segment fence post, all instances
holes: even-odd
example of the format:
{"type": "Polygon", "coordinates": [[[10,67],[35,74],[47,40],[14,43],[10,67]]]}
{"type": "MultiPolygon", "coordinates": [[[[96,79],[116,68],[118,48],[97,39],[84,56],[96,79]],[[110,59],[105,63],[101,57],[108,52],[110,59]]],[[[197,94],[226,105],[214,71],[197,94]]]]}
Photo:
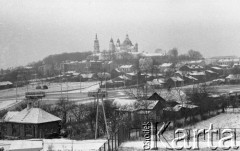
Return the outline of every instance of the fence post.
{"type": "Polygon", "coordinates": [[[221,138],[221,129],[219,127],[219,141],[221,138]]]}
{"type": "Polygon", "coordinates": [[[131,136],[131,130],[127,130],[127,136],[128,138],[126,139],[130,140],[131,136]]]}
{"type": "Polygon", "coordinates": [[[112,135],[112,151],[114,150],[113,145],[113,139],[114,139],[112,135]]]}
{"type": "Polygon", "coordinates": [[[205,128],[204,130],[204,141],[205,139],[205,128]]]}
{"type": "Polygon", "coordinates": [[[117,131],[118,133],[117,132],[118,136],[118,146],[120,146],[120,139],[119,134],[119,130],[117,131]]]}
{"type": "Polygon", "coordinates": [[[234,138],[236,142],[236,138],[238,138],[236,136],[237,132],[236,134],[236,127],[234,130],[234,138]]]}
{"type": "Polygon", "coordinates": [[[174,130],[173,135],[174,133],[174,140],[175,138],[175,124],[174,126],[174,130]]]}
{"type": "Polygon", "coordinates": [[[104,144],[104,151],[106,151],[105,142],[104,144]]]}
{"type": "Polygon", "coordinates": [[[117,142],[116,136],[116,132],[114,138],[115,136],[115,151],[117,148],[116,140],[117,142]]]}
{"type": "Polygon", "coordinates": [[[110,143],[108,138],[108,151],[110,151],[110,143]]]}

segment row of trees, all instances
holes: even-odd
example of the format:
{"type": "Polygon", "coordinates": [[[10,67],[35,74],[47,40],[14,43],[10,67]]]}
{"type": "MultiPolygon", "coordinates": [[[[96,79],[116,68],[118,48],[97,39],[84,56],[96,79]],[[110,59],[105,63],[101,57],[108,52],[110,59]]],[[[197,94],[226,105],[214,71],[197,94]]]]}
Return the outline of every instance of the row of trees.
{"type": "Polygon", "coordinates": [[[172,48],[174,49],[170,49],[167,54],[168,55],[170,60],[174,62],[178,61],[177,60],[181,61],[186,60],[196,60],[203,59],[203,58],[202,54],[198,51],[193,50],[189,50],[186,54],[180,54],[179,56],[178,49],[176,48],[172,48]]]}
{"type": "MultiPolygon", "coordinates": [[[[63,98],[60,98],[56,105],[52,106],[47,105],[43,105],[42,108],[46,111],[61,118],[62,118],[61,127],[69,132],[69,136],[74,139],[93,139],[94,137],[95,128],[96,116],[96,103],[82,104],[75,104],[74,102],[70,101],[66,98],[62,97],[63,98]]],[[[107,121],[110,134],[115,132],[121,123],[122,124],[127,124],[128,121],[124,120],[123,116],[120,115],[115,113],[116,106],[112,104],[112,101],[105,101],[104,104],[107,121]]],[[[98,136],[104,136],[106,131],[103,114],[101,110],[99,110],[99,124],[98,126],[99,132],[98,136]]]]}

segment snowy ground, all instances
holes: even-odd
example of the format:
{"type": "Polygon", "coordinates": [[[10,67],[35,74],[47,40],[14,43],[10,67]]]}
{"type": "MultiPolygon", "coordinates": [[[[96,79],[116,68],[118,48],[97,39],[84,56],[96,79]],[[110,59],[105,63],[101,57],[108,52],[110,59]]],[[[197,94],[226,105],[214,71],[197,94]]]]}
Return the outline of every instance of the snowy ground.
{"type": "MultiPolygon", "coordinates": [[[[191,126],[188,126],[181,129],[189,129],[191,130],[190,134],[191,136],[190,140],[190,144],[192,144],[193,138],[193,129],[209,129],[210,124],[213,124],[213,129],[216,129],[222,131],[227,128],[233,129],[234,132],[236,127],[236,143],[239,147],[240,145],[240,112],[236,108],[234,114],[232,111],[234,110],[230,109],[229,108],[228,113],[223,113],[216,116],[203,121],[197,123],[191,126]]],[[[161,138],[158,140],[157,146],[163,149],[165,146],[169,146],[169,144],[174,138],[174,133],[173,129],[168,131],[164,132],[163,137],[159,137],[161,138]],[[161,140],[166,143],[161,143],[160,140],[161,140]]],[[[144,137],[143,139],[136,141],[130,141],[124,143],[120,146],[127,149],[132,148],[132,150],[143,149],[142,146],[143,148],[144,137]]],[[[202,134],[199,138],[199,147],[203,150],[209,150],[208,145],[207,138],[208,140],[208,136],[206,133],[205,138],[202,134]]],[[[213,138],[213,143],[214,145],[218,145],[219,139],[219,135],[214,133],[213,138]]],[[[228,145],[232,142],[228,141],[226,145],[228,145]]],[[[182,142],[178,145],[183,145],[183,140],[182,142]]],[[[224,136],[220,135],[220,139],[224,136]]],[[[182,134],[178,135],[182,137],[182,134]]]]}
{"type": "Polygon", "coordinates": [[[67,150],[82,151],[98,151],[100,147],[102,147],[107,140],[103,139],[91,140],[84,140],[80,141],[64,139],[37,139],[33,140],[14,140],[12,141],[0,140],[0,148],[3,147],[4,147],[5,150],[32,150],[51,151],[63,151],[67,150]]]}
{"type": "Polygon", "coordinates": [[[80,87],[83,89],[96,85],[100,85],[98,84],[99,82],[97,81],[91,81],[87,82],[74,82],[56,83],[43,83],[46,84],[48,87],[48,89],[44,90],[39,90],[35,89],[36,87],[36,85],[30,85],[22,87],[16,88],[7,89],[3,90],[0,90],[0,99],[13,98],[17,97],[16,96],[16,94],[19,96],[24,96],[25,94],[25,92],[36,91],[44,91],[47,93],[57,93],[61,92],[62,89],[63,93],[65,91],[74,91],[74,90],[79,92],[80,91],[80,87]]]}

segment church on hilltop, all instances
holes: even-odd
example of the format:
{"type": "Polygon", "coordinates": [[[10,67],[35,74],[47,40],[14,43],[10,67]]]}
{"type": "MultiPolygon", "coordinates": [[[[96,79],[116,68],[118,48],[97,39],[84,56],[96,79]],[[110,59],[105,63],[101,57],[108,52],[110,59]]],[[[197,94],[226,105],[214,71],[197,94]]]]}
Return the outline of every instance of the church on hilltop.
{"type": "MultiPolygon", "coordinates": [[[[132,40],[130,40],[128,35],[127,34],[125,40],[121,43],[119,39],[118,38],[115,45],[114,42],[112,38],[110,40],[109,44],[109,48],[108,50],[104,50],[107,51],[108,53],[112,52],[110,53],[121,52],[138,52],[138,44],[137,42],[134,46],[131,41],[132,40]]],[[[93,49],[94,54],[96,54],[100,52],[100,48],[98,38],[96,33],[96,36],[94,42],[94,51],[93,49]]]]}

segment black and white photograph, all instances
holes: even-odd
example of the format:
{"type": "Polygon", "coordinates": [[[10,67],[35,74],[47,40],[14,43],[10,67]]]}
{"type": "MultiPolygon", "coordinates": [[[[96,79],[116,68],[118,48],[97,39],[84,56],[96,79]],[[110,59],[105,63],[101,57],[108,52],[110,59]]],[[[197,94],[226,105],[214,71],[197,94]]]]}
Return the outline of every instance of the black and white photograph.
{"type": "Polygon", "coordinates": [[[234,0],[0,0],[0,151],[144,151],[148,150],[171,151],[212,151],[236,151],[240,149],[240,0],[234,0]]]}

